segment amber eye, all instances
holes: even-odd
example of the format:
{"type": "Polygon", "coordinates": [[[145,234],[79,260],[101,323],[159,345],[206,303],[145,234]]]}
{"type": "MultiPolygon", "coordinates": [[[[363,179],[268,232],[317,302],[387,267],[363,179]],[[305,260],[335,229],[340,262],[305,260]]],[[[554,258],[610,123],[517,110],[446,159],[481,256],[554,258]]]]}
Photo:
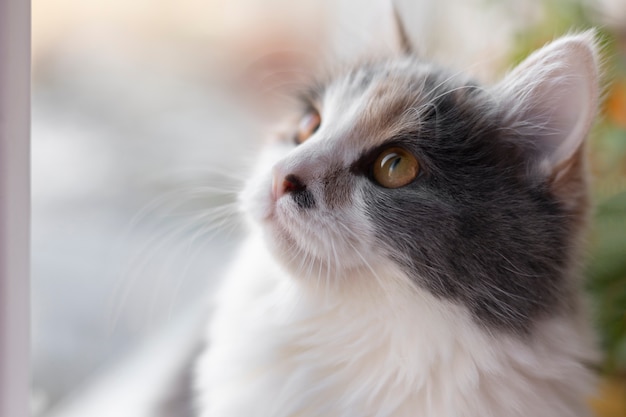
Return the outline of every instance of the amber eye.
{"type": "Polygon", "coordinates": [[[390,147],[381,152],[374,163],[373,170],[373,178],[382,186],[388,188],[398,188],[406,185],[413,181],[419,173],[419,163],[413,155],[404,149],[399,147],[390,147]]]}
{"type": "Polygon", "coordinates": [[[307,113],[304,116],[300,121],[296,135],[295,139],[297,144],[301,144],[305,141],[316,132],[319,127],[321,123],[321,116],[316,110],[312,110],[307,113]]]}

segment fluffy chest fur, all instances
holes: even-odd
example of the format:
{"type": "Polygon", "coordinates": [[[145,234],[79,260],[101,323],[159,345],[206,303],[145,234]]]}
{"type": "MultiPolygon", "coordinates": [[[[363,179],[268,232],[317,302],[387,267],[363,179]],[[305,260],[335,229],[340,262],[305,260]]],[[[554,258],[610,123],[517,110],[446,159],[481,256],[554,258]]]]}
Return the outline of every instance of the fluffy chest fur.
{"type": "MultiPolygon", "coordinates": [[[[218,312],[209,330],[210,349],[199,363],[202,417],[270,416],[275,417],[341,416],[345,417],[420,416],[440,417],[587,416],[586,397],[590,391],[591,373],[580,363],[594,358],[591,349],[574,317],[558,318],[544,324],[533,337],[521,340],[511,337],[495,337],[477,327],[466,310],[452,304],[445,305],[424,292],[417,294],[406,288],[381,296],[374,287],[364,286],[349,298],[334,297],[301,287],[274,265],[257,240],[253,239],[243,248],[247,262],[235,268],[220,296],[218,312]]],[[[382,274],[401,274],[390,268],[376,272],[382,274]]],[[[355,275],[348,279],[361,280],[371,277],[355,275]]]]}

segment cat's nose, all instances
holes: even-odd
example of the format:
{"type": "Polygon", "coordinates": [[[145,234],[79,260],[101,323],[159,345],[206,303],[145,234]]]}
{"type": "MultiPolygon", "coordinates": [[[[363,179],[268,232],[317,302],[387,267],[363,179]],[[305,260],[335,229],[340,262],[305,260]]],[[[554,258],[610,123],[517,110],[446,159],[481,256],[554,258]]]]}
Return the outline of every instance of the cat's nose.
{"type": "Polygon", "coordinates": [[[296,193],[301,192],[306,190],[306,186],[300,178],[293,174],[289,174],[284,176],[275,171],[273,179],[273,195],[275,200],[277,200],[285,194],[292,193],[296,193]]]}

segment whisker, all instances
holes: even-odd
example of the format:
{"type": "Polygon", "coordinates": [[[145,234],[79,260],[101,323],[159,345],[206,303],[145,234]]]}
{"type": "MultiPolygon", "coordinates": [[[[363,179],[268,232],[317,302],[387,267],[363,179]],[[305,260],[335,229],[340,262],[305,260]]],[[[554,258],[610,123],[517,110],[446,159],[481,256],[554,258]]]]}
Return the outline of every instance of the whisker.
{"type": "MultiPolygon", "coordinates": [[[[142,245],[138,252],[133,255],[112,294],[111,315],[109,319],[109,334],[116,328],[123,310],[143,273],[156,258],[156,256],[166,248],[174,245],[177,240],[184,239],[188,233],[192,233],[186,245],[172,251],[167,251],[167,256],[159,258],[159,273],[151,277],[155,283],[153,295],[149,304],[149,311],[153,311],[164,284],[165,271],[173,270],[174,258],[195,243],[201,235],[208,236],[209,232],[217,231],[239,214],[235,203],[230,202],[219,206],[201,210],[199,215],[190,217],[186,215],[187,220],[181,223],[177,222],[173,226],[165,224],[166,229],[154,235],[142,245]]],[[[168,193],[152,202],[132,219],[129,230],[136,229],[141,222],[148,218],[148,214],[156,212],[159,206],[163,212],[164,207],[166,213],[159,213],[161,216],[151,215],[154,230],[154,220],[165,219],[176,216],[175,209],[189,202],[183,199],[177,200],[165,207],[166,201],[171,200],[173,196],[180,197],[184,194],[188,197],[202,194],[196,186],[192,192],[178,190],[168,193]]]]}

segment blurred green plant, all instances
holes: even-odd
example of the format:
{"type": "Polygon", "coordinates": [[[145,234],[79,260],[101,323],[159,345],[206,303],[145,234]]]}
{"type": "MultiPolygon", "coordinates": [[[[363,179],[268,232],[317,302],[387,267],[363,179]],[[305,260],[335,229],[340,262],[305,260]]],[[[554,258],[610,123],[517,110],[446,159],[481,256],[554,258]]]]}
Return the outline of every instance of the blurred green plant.
{"type": "Polygon", "coordinates": [[[531,52],[561,34],[596,27],[602,52],[604,93],[600,117],[591,137],[589,150],[593,177],[593,197],[595,210],[591,236],[589,261],[586,269],[587,287],[591,295],[600,338],[605,355],[602,369],[605,373],[626,378],[626,35],[626,28],[610,28],[602,25],[598,20],[599,14],[587,0],[546,0],[542,3],[543,9],[542,18],[533,24],[526,27],[517,34],[515,50],[511,57],[511,64],[518,63],[531,52]]]}

